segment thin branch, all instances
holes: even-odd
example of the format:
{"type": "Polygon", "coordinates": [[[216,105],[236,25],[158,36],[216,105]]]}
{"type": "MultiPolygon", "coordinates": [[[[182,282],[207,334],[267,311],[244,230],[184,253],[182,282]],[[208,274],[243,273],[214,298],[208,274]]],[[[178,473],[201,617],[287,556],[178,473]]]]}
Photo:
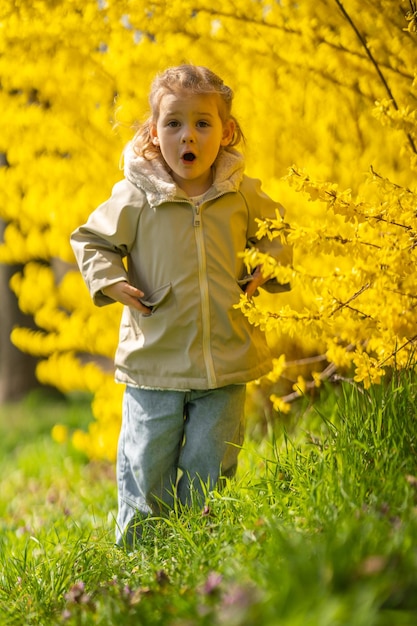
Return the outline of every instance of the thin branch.
{"type": "MultiPolygon", "coordinates": [[[[330,379],[335,373],[337,369],[333,363],[330,363],[326,368],[320,375],[320,380],[323,381],[330,379]]],[[[305,394],[298,391],[294,391],[279,399],[286,403],[289,403],[304,396],[305,394]]],[[[316,387],[315,381],[306,381],[306,389],[310,390],[316,387]]]]}
{"type": "Polygon", "coordinates": [[[410,194],[414,195],[414,193],[410,188],[399,185],[388,179],[379,174],[374,168],[372,164],[371,163],[370,170],[373,176],[379,179],[383,182],[385,182],[392,186],[394,188],[403,191],[405,191],[410,194]]]}
{"type": "Polygon", "coordinates": [[[362,294],[362,293],[370,288],[371,284],[369,282],[364,285],[354,294],[345,302],[340,303],[329,315],[329,317],[333,316],[336,313],[343,308],[347,306],[354,300],[362,294]]]}
{"type": "Polygon", "coordinates": [[[311,364],[319,362],[326,361],[327,359],[326,355],[324,354],[320,354],[322,355],[316,355],[311,357],[307,357],[299,359],[293,361],[289,361],[285,363],[285,368],[297,367],[299,366],[311,364]]]}
{"type": "Polygon", "coordinates": [[[380,367],[390,359],[400,352],[401,350],[405,348],[409,345],[415,343],[417,340],[417,335],[415,335],[415,336],[408,340],[387,357],[378,363],[378,367],[380,367]]]}

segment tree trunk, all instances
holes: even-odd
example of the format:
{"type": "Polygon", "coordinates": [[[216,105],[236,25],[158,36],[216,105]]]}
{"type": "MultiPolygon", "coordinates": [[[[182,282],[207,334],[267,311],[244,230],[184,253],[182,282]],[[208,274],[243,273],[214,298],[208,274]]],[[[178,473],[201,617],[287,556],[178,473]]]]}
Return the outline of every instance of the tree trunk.
{"type": "MultiPolygon", "coordinates": [[[[33,327],[33,320],[21,312],[18,307],[17,299],[9,287],[9,282],[12,275],[22,268],[18,266],[0,265],[0,403],[19,399],[32,389],[39,386],[35,373],[36,359],[23,353],[13,346],[10,340],[10,334],[14,326],[19,325],[27,327],[33,327]]],[[[5,223],[0,219],[0,241],[2,241],[5,227],[5,223]]]]}

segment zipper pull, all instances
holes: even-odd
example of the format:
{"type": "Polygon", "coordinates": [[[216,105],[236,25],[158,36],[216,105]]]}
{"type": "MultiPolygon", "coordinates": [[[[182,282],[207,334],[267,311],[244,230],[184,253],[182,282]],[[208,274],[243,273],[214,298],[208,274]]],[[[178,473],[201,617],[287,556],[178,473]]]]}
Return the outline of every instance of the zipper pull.
{"type": "Polygon", "coordinates": [[[194,207],[194,212],[193,210],[194,216],[194,220],[193,222],[194,226],[200,226],[201,222],[200,215],[200,205],[198,204],[197,203],[194,207]]]}

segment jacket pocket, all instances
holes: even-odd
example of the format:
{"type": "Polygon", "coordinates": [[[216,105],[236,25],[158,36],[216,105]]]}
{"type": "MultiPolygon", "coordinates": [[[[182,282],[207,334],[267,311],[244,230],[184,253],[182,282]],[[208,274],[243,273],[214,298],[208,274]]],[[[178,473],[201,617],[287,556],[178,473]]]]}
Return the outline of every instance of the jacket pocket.
{"type": "Polygon", "coordinates": [[[139,300],[143,305],[151,309],[151,314],[142,314],[143,316],[148,317],[152,315],[155,311],[168,297],[171,292],[172,288],[172,283],[168,283],[145,295],[139,300]]]}

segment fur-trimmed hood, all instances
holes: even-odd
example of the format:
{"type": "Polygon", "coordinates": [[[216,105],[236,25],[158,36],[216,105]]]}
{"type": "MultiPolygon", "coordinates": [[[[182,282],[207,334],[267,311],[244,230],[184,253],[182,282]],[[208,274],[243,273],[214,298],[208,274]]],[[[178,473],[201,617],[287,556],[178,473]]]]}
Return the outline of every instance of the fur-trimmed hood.
{"type": "MultiPolygon", "coordinates": [[[[171,176],[165,162],[162,157],[157,157],[150,160],[139,156],[135,152],[130,142],[124,150],[124,174],[127,179],[145,192],[150,204],[156,206],[163,202],[174,201],[187,196],[177,185],[171,176]]],[[[207,196],[208,198],[238,190],[244,175],[244,159],[241,153],[231,148],[221,148],[213,167],[213,184],[207,196]]]]}

